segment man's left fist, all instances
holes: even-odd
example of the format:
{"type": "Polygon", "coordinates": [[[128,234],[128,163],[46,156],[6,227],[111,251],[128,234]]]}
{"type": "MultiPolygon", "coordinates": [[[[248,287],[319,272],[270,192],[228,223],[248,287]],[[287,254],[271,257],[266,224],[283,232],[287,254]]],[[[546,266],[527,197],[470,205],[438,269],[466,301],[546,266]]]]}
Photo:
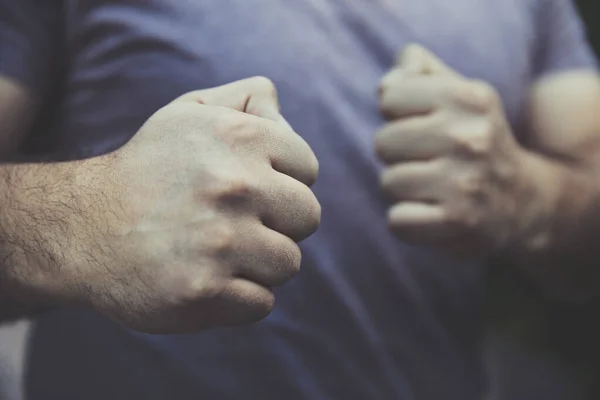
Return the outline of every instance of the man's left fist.
{"type": "Polygon", "coordinates": [[[424,48],[412,44],[404,51],[397,66],[383,78],[380,88],[381,113],[390,121],[376,136],[376,153],[387,166],[381,177],[382,187],[394,202],[388,213],[389,222],[394,232],[402,239],[413,243],[431,245],[469,255],[505,245],[515,227],[519,193],[523,191],[521,180],[522,158],[524,151],[515,140],[505,116],[500,97],[494,88],[486,83],[465,78],[453,70],[424,48]]]}

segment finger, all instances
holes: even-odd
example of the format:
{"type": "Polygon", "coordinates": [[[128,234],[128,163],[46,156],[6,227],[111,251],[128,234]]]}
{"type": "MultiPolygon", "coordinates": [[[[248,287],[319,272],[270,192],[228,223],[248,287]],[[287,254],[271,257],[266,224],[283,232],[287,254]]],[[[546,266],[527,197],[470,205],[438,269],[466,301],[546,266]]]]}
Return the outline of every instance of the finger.
{"type": "Polygon", "coordinates": [[[438,74],[450,76],[460,76],[454,69],[450,67],[432,52],[426,48],[418,44],[410,44],[402,51],[398,58],[397,63],[398,66],[408,72],[415,74],[423,74],[425,75],[438,74]]]}
{"type": "Polygon", "coordinates": [[[265,226],[290,238],[296,242],[302,241],[316,231],[320,222],[321,214],[321,207],[313,192],[304,184],[286,175],[273,171],[262,183],[260,192],[263,196],[259,201],[259,216],[265,226]]]}
{"type": "Polygon", "coordinates": [[[273,308],[275,300],[274,295],[270,289],[249,280],[242,278],[237,278],[228,282],[220,292],[218,297],[214,299],[211,303],[207,302],[203,305],[203,310],[210,313],[209,321],[215,322],[211,325],[232,326],[245,325],[260,321],[269,315],[273,308]]]}
{"type": "Polygon", "coordinates": [[[381,176],[381,185],[384,192],[395,202],[418,202],[437,203],[442,202],[438,193],[443,192],[445,183],[444,178],[445,172],[442,163],[435,161],[427,162],[415,162],[398,164],[384,170],[381,176]]]}
{"type": "Polygon", "coordinates": [[[276,125],[269,125],[265,126],[266,138],[266,145],[272,167],[277,171],[289,176],[299,181],[308,186],[313,185],[318,176],[319,164],[315,154],[305,140],[292,130],[284,127],[281,122],[276,125]]]}
{"type": "Polygon", "coordinates": [[[415,76],[408,76],[402,70],[398,69],[391,72],[383,79],[381,86],[380,105],[383,116],[389,119],[396,119],[411,116],[422,115],[430,113],[444,105],[450,95],[456,88],[459,80],[447,79],[441,76],[427,76],[423,75],[415,76]]]}
{"type": "Polygon", "coordinates": [[[402,240],[412,243],[424,245],[438,245],[452,241],[453,237],[458,234],[456,229],[453,225],[449,223],[445,210],[440,206],[413,202],[403,202],[395,205],[388,211],[388,222],[393,232],[402,240]]]}
{"type": "Polygon", "coordinates": [[[259,226],[244,239],[238,253],[241,257],[235,260],[234,271],[237,277],[246,279],[264,287],[270,288],[282,285],[299,272],[301,261],[301,253],[297,244],[289,238],[260,224],[259,226]]]}
{"type": "Polygon", "coordinates": [[[388,165],[408,161],[419,161],[428,160],[446,155],[453,149],[453,142],[448,136],[444,134],[444,122],[442,114],[434,114],[434,115],[411,117],[394,121],[386,125],[376,134],[375,143],[375,149],[377,154],[382,161],[388,165]]]}
{"type": "Polygon", "coordinates": [[[280,108],[276,88],[272,81],[263,77],[255,77],[238,81],[221,86],[213,88],[189,92],[180,97],[175,101],[192,101],[211,106],[220,106],[229,108],[271,120],[277,122],[282,122],[282,118],[280,114],[280,108]]]}
{"type": "Polygon", "coordinates": [[[426,65],[426,61],[421,46],[416,44],[408,44],[399,54],[396,63],[398,67],[409,73],[416,74],[427,74],[426,65]]]}
{"type": "MultiPolygon", "coordinates": [[[[267,78],[263,77],[256,77],[240,82],[240,90],[245,89],[250,95],[248,102],[247,101],[245,112],[278,122],[285,121],[281,116],[277,90],[275,84],[267,78]]],[[[286,121],[285,124],[289,127],[286,121]]]]}

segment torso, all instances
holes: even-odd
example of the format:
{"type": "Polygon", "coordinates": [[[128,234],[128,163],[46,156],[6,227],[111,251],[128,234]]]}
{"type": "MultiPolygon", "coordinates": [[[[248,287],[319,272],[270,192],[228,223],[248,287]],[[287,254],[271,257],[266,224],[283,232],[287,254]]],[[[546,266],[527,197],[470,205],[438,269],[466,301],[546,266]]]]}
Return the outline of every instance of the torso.
{"type": "Polygon", "coordinates": [[[247,328],[214,330],[191,336],[157,337],[130,332],[88,312],[60,311],[46,315],[36,325],[31,356],[31,398],[139,399],[237,399],[243,396],[253,399],[478,399],[485,384],[478,352],[482,266],[461,264],[431,250],[406,246],[389,234],[385,222],[386,203],[377,189],[380,167],[373,154],[373,134],[381,124],[376,101],[377,82],[392,65],[397,51],[410,42],[421,42],[462,73],[491,82],[501,93],[511,122],[518,127],[526,89],[531,79],[534,30],[528,0],[285,0],[208,0],[204,1],[126,0],[122,1],[66,1],[68,69],[65,98],[55,132],[66,157],[88,156],[112,150],[124,143],[154,111],[186,91],[214,86],[255,75],[266,75],[278,85],[283,114],[314,149],[321,162],[321,177],[314,189],[324,208],[321,230],[303,244],[304,265],[299,277],[278,291],[275,312],[263,322],[247,328]]]}

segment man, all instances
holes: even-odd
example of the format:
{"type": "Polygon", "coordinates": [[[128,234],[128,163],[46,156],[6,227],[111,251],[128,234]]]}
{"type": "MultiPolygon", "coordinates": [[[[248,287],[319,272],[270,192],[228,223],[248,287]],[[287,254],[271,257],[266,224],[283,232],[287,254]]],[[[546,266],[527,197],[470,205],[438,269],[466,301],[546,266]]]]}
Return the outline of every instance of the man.
{"type": "MultiPolygon", "coordinates": [[[[185,94],[154,114],[127,145],[117,151],[91,159],[51,164],[33,163],[5,165],[3,171],[2,245],[4,314],[8,315],[28,307],[58,305],[93,307],[133,328],[149,332],[193,332],[211,326],[255,321],[269,313],[273,300],[272,288],[288,280],[300,266],[300,250],[292,240],[301,241],[315,230],[320,216],[320,206],[307,186],[316,179],[317,161],[307,145],[280,116],[273,86],[265,78],[254,78],[214,89],[185,94]],[[165,144],[165,132],[173,132],[178,138],[165,144]],[[111,274],[112,265],[118,265],[118,272],[111,274]]],[[[10,147],[35,109],[38,101],[28,89],[5,79],[5,148],[10,147]]],[[[24,65],[24,74],[15,78],[30,84],[41,75],[28,76],[24,65]]],[[[7,57],[14,57],[24,50],[17,47],[9,50],[7,57]]],[[[54,156],[68,159],[74,155],[59,151],[54,156]]],[[[48,49],[48,57],[57,54],[48,49]]],[[[15,28],[16,36],[24,32],[15,28]]],[[[33,13],[43,9],[33,7],[33,13]]]]}
{"type": "MultiPolygon", "coordinates": [[[[48,82],[58,82],[64,94],[60,102],[50,96],[52,131],[34,130],[28,148],[41,149],[54,142],[55,158],[107,155],[61,164],[66,169],[115,158],[115,168],[102,163],[82,180],[49,192],[72,199],[76,188],[102,196],[82,210],[102,210],[102,218],[79,217],[80,209],[59,215],[74,218],[88,240],[100,238],[98,243],[79,246],[81,264],[62,266],[49,290],[29,290],[72,304],[61,278],[75,270],[81,303],[137,329],[130,331],[99,313],[69,309],[51,311],[38,318],[31,341],[28,375],[28,398],[143,399],[480,399],[486,390],[478,346],[483,265],[489,257],[499,255],[517,264],[551,294],[580,299],[596,295],[594,238],[600,225],[595,205],[600,197],[595,160],[600,140],[600,87],[578,18],[568,0],[428,1],[237,0],[174,2],[158,1],[67,1],[59,11],[61,26],[56,28],[50,12],[28,2],[4,2],[3,41],[13,38],[11,55],[3,53],[6,74],[39,96],[48,82]],[[291,267],[276,279],[261,276],[262,253],[241,254],[256,267],[249,271],[259,307],[239,308],[255,297],[231,295],[232,290],[196,290],[221,271],[244,263],[221,261],[214,253],[238,260],[230,229],[220,233],[219,224],[195,225],[197,233],[186,243],[188,221],[204,209],[229,212],[227,221],[244,237],[251,235],[234,212],[273,211],[279,218],[263,218],[264,224],[298,241],[314,228],[315,205],[299,182],[312,183],[315,168],[309,153],[264,99],[270,85],[261,79],[185,96],[152,116],[155,111],[183,93],[235,82],[250,76],[267,76],[277,85],[283,115],[314,150],[321,167],[315,192],[324,210],[321,229],[303,244],[303,270],[277,294],[277,306],[266,320],[246,328],[219,328],[196,335],[158,336],[139,332],[192,332],[209,325],[261,317],[271,306],[264,288],[289,278],[291,267]],[[277,143],[277,134],[284,136],[280,156],[288,162],[284,175],[295,179],[265,202],[250,189],[278,180],[278,174],[259,175],[272,140],[277,143]],[[193,277],[191,300],[176,289],[190,286],[177,257],[216,260],[219,267],[193,277]],[[130,234],[118,234],[129,254],[100,235],[136,205],[134,221],[145,218],[130,234]],[[182,190],[195,190],[196,208],[184,208],[179,195],[161,195],[166,182],[182,190]],[[187,174],[205,168],[223,180],[191,180],[187,174]],[[62,52],[66,75],[53,75],[51,61],[62,52]],[[235,190],[217,191],[222,208],[205,199],[232,180],[235,190]],[[178,230],[182,251],[165,235],[168,226],[178,230]],[[227,163],[218,164],[222,149],[242,149],[225,154],[227,163]],[[260,118],[198,102],[259,114],[260,118]],[[240,101],[257,97],[260,108],[240,101]],[[406,49],[398,62],[393,59],[400,49],[406,49]],[[580,262],[568,268],[564,260],[580,262]]],[[[45,178],[38,172],[33,186],[22,184],[12,196],[25,196],[45,178]]],[[[33,271],[27,282],[47,281],[32,262],[21,264],[33,271]]],[[[48,224],[42,217],[63,202],[51,201],[35,221],[48,224]]],[[[40,240],[25,242],[33,256],[40,240]]]]}

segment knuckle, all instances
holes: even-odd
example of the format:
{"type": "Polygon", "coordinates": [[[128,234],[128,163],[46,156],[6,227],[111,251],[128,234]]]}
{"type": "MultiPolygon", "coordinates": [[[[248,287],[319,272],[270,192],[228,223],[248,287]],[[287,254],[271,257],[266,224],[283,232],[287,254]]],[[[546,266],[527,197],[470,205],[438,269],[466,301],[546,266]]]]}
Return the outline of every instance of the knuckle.
{"type": "Polygon", "coordinates": [[[393,118],[394,113],[394,109],[392,105],[388,100],[387,95],[383,94],[379,103],[379,112],[384,118],[389,119],[393,118]]]}
{"type": "Polygon", "coordinates": [[[220,220],[220,221],[214,223],[207,231],[203,233],[203,247],[208,254],[212,256],[223,256],[233,251],[234,251],[236,242],[236,230],[231,224],[220,220]]]}
{"type": "Polygon", "coordinates": [[[490,153],[493,147],[494,142],[490,127],[488,123],[484,123],[484,125],[480,129],[476,131],[471,134],[469,140],[467,141],[468,149],[472,154],[477,155],[485,155],[490,153]]]}
{"type": "Polygon", "coordinates": [[[383,118],[389,121],[391,121],[400,116],[399,114],[403,111],[398,105],[403,103],[402,93],[398,92],[394,93],[390,91],[385,94],[382,98],[379,104],[379,111],[383,118]]]}
{"type": "Polygon", "coordinates": [[[262,137],[265,133],[265,128],[260,126],[256,121],[248,119],[244,113],[238,113],[234,115],[231,113],[224,113],[215,118],[215,133],[222,142],[238,145],[245,145],[254,143],[262,137]]]}
{"type": "Polygon", "coordinates": [[[470,88],[476,101],[480,106],[482,110],[490,110],[494,106],[495,106],[498,100],[498,96],[497,92],[491,85],[486,82],[480,80],[476,80],[470,83],[471,88],[470,88]]]}
{"type": "Polygon", "coordinates": [[[293,177],[307,186],[312,186],[318,179],[320,167],[318,158],[309,144],[301,137],[295,133],[287,133],[283,135],[273,135],[268,139],[273,141],[275,144],[285,151],[276,150],[275,153],[282,154],[276,159],[283,164],[288,163],[295,166],[293,177]]]}
{"type": "Polygon", "coordinates": [[[275,298],[273,294],[264,294],[259,297],[252,299],[253,303],[253,311],[250,315],[250,321],[257,322],[265,318],[270,315],[273,310],[275,303],[275,298]]]}
{"type": "Polygon", "coordinates": [[[289,280],[294,276],[300,271],[301,265],[302,255],[299,246],[294,243],[290,241],[290,245],[286,247],[282,247],[280,255],[281,269],[285,271],[285,281],[289,280]]]}
{"type": "Polygon", "coordinates": [[[264,76],[256,76],[249,79],[250,83],[255,87],[267,93],[274,95],[277,93],[276,85],[272,80],[264,76]]]}
{"type": "MultiPolygon", "coordinates": [[[[181,102],[176,104],[171,104],[164,107],[155,112],[144,124],[140,130],[143,134],[144,140],[150,140],[160,146],[171,146],[171,141],[175,140],[182,146],[185,144],[195,147],[202,141],[198,132],[209,130],[213,128],[217,119],[212,113],[207,113],[205,109],[192,102],[181,102]]],[[[214,136],[217,131],[213,131],[214,136]]]]}
{"type": "Polygon", "coordinates": [[[386,87],[383,81],[382,81],[378,84],[377,89],[377,94],[380,99],[384,94],[386,90],[386,87]]]}
{"type": "Polygon", "coordinates": [[[394,185],[395,180],[395,174],[393,169],[391,168],[387,168],[381,173],[380,178],[380,186],[384,192],[385,193],[390,193],[394,185]]]}
{"type": "Polygon", "coordinates": [[[179,303],[184,307],[189,305],[196,304],[199,302],[208,303],[214,303],[224,296],[226,289],[225,285],[218,278],[210,278],[203,275],[189,278],[188,277],[187,284],[182,288],[179,303]]]}
{"type": "Polygon", "coordinates": [[[390,71],[383,77],[379,83],[378,89],[380,93],[385,92],[395,87],[401,80],[403,76],[403,72],[401,68],[395,68],[390,71]]]}
{"type": "Polygon", "coordinates": [[[170,128],[174,124],[183,126],[188,121],[193,120],[197,114],[198,109],[195,105],[188,103],[171,103],[161,108],[152,115],[148,120],[149,123],[155,126],[163,128],[169,126],[170,128]]]}
{"type": "Polygon", "coordinates": [[[401,70],[393,70],[382,79],[378,87],[379,103],[379,112],[385,117],[392,118],[396,112],[396,104],[402,101],[403,97],[403,88],[402,84],[406,81],[401,70]]]}
{"type": "Polygon", "coordinates": [[[377,93],[380,99],[384,99],[383,98],[387,93],[390,89],[390,85],[391,85],[389,78],[387,76],[383,79],[382,79],[378,85],[377,89],[377,93]]]}
{"type": "Polygon", "coordinates": [[[476,210],[471,209],[465,205],[450,208],[446,213],[446,222],[455,230],[459,232],[463,231],[471,231],[478,227],[480,221],[480,217],[476,210]]]}
{"type": "Polygon", "coordinates": [[[389,89],[391,84],[391,75],[392,74],[388,73],[381,79],[378,85],[377,89],[379,96],[383,96],[389,89]]]}
{"type": "Polygon", "coordinates": [[[210,89],[206,90],[195,90],[189,91],[183,94],[176,98],[174,99],[172,103],[190,102],[194,102],[200,104],[204,104],[203,95],[209,91],[210,89]]]}
{"type": "Polygon", "coordinates": [[[390,120],[396,115],[397,111],[397,103],[400,103],[402,100],[402,93],[391,89],[386,89],[383,93],[380,99],[379,106],[379,112],[386,118],[390,120]]]}
{"type": "Polygon", "coordinates": [[[472,129],[470,129],[454,132],[452,135],[458,149],[463,153],[473,156],[484,156],[490,153],[493,149],[494,141],[493,129],[490,122],[485,120],[472,129]]]}
{"type": "Polygon", "coordinates": [[[476,172],[472,173],[464,174],[454,179],[460,193],[465,194],[468,196],[473,196],[477,195],[483,191],[484,184],[483,179],[480,173],[476,172]]]}
{"type": "Polygon", "coordinates": [[[310,213],[311,217],[309,220],[308,229],[311,234],[317,231],[321,223],[322,213],[322,208],[320,203],[315,197],[312,203],[312,208],[310,213]]]}
{"type": "Polygon", "coordinates": [[[218,302],[221,302],[221,307],[218,307],[223,321],[223,325],[244,325],[256,322],[261,320],[268,316],[272,311],[275,303],[275,297],[271,290],[264,288],[258,290],[234,285],[231,280],[228,284],[224,285],[223,293],[219,295],[218,302]]]}
{"type": "Polygon", "coordinates": [[[312,235],[318,228],[320,224],[322,211],[321,206],[315,195],[308,187],[304,186],[301,192],[297,192],[296,195],[297,201],[299,202],[296,208],[298,214],[293,219],[295,227],[293,231],[297,232],[293,235],[293,239],[298,242],[302,241],[312,235]]]}
{"type": "Polygon", "coordinates": [[[397,53],[397,65],[401,65],[407,60],[416,57],[423,57],[423,49],[419,44],[411,43],[407,45],[402,50],[397,53]]]}
{"type": "Polygon", "coordinates": [[[381,159],[385,161],[385,160],[389,159],[389,153],[390,145],[389,147],[390,135],[390,127],[386,126],[377,133],[374,140],[374,147],[376,155],[381,159]]]}
{"type": "Polygon", "coordinates": [[[513,182],[517,181],[518,177],[518,166],[510,162],[507,162],[503,160],[499,160],[501,161],[494,163],[493,174],[498,180],[500,182],[513,182]]]}
{"type": "Polygon", "coordinates": [[[309,159],[306,164],[306,182],[308,186],[312,186],[317,180],[319,175],[319,163],[318,159],[314,153],[310,150],[311,155],[309,159]]]}
{"type": "Polygon", "coordinates": [[[388,228],[394,235],[403,240],[408,240],[412,236],[411,233],[414,233],[413,228],[410,224],[407,224],[405,220],[395,217],[389,210],[386,217],[386,221],[388,228]]]}
{"type": "Polygon", "coordinates": [[[447,207],[445,214],[445,223],[454,229],[462,227],[464,220],[464,216],[462,210],[458,207],[447,207]]]}
{"type": "Polygon", "coordinates": [[[225,177],[221,176],[212,177],[214,182],[209,189],[203,187],[201,196],[204,197],[208,189],[209,196],[216,205],[230,205],[234,206],[250,202],[254,197],[258,190],[257,186],[246,174],[240,173],[233,176],[229,175],[225,177]]]}
{"type": "Polygon", "coordinates": [[[454,99],[458,101],[460,104],[480,113],[487,113],[493,110],[497,105],[499,101],[499,96],[495,88],[486,82],[481,80],[473,80],[459,83],[454,91],[454,99]]]}
{"type": "Polygon", "coordinates": [[[316,232],[321,223],[322,209],[321,205],[312,191],[308,190],[309,192],[306,197],[307,197],[306,202],[307,203],[306,210],[306,214],[304,218],[304,222],[305,238],[316,232]]]}

